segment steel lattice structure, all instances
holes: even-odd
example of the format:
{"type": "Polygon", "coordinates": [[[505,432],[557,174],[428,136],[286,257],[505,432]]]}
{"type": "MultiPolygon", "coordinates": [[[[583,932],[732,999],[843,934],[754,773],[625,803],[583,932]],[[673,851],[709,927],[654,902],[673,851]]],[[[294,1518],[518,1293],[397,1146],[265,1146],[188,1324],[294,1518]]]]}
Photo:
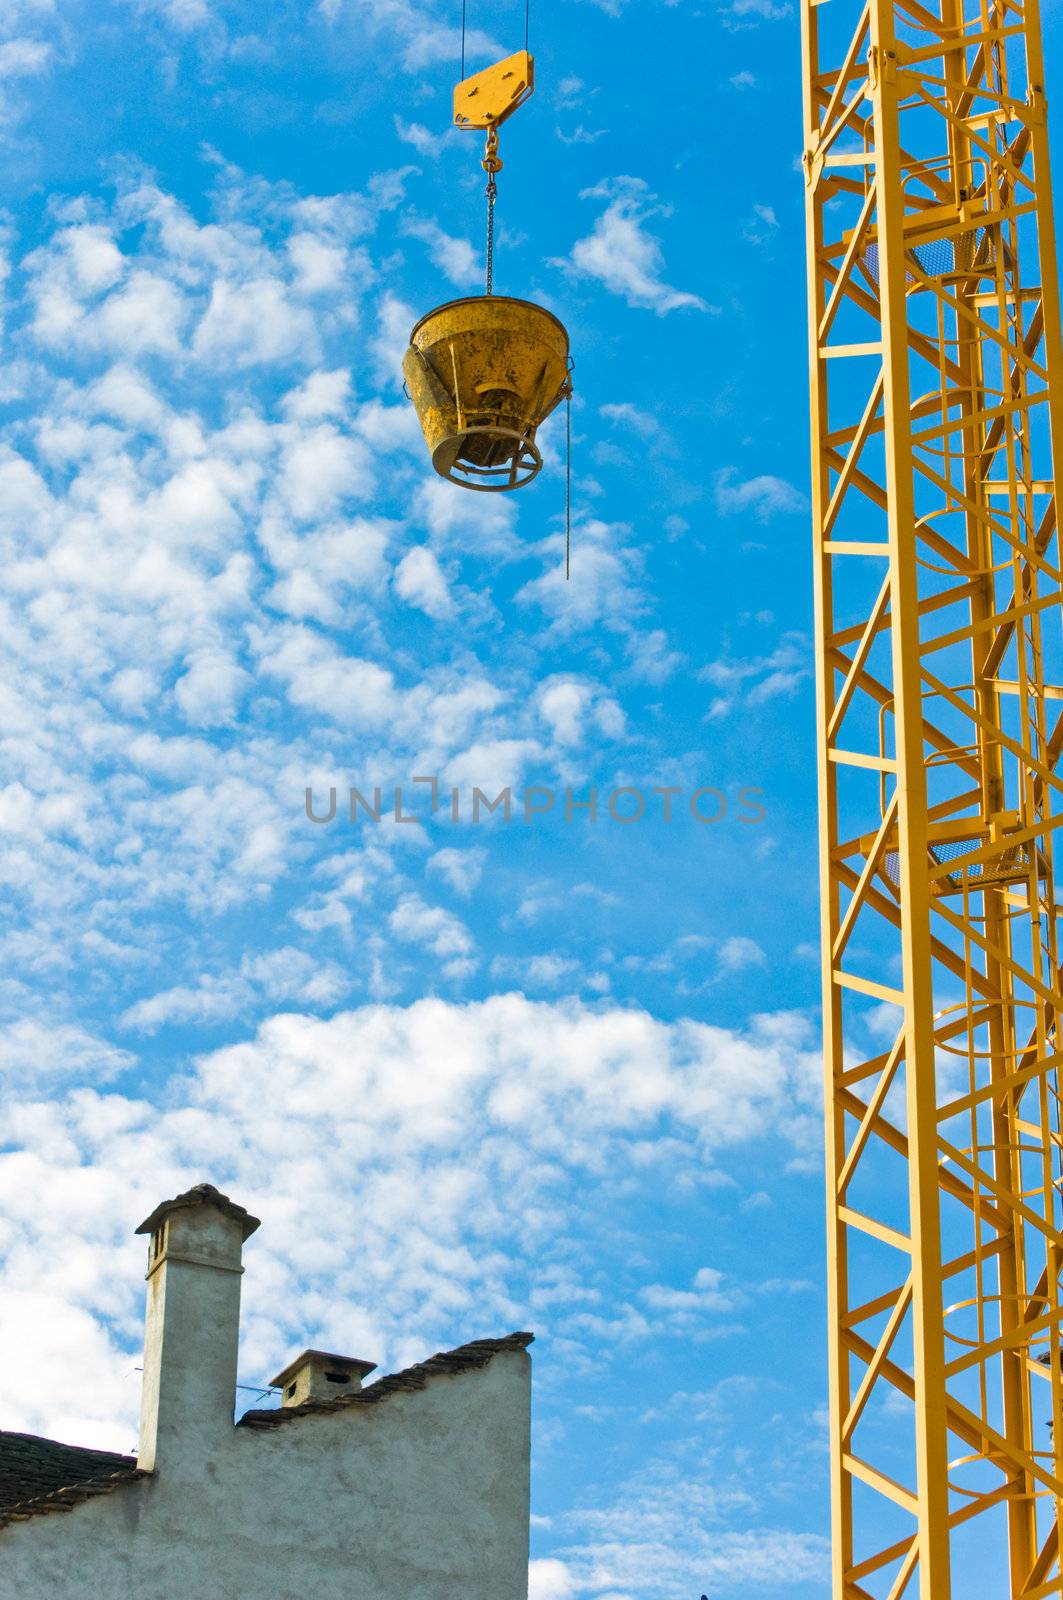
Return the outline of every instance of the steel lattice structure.
{"type": "Polygon", "coordinates": [[[1053,850],[1063,812],[1061,582],[1052,463],[1063,449],[1063,370],[1037,0],[873,0],[860,11],[854,0],[803,1],[826,1078],[832,1489],[835,1600],[1063,1595],[1059,1558],[1063,1457],[1061,1404],[1060,999],[1053,850]]]}

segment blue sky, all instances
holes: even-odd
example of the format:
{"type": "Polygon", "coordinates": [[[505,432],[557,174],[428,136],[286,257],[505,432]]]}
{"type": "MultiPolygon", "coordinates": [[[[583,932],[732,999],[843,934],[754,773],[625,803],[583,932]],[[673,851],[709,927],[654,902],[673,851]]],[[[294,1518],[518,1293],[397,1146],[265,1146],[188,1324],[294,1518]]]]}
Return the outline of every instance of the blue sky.
{"type": "MultiPolygon", "coordinates": [[[[0,1047],[8,1147],[0,1162],[3,1425],[125,1449],[135,1435],[143,1262],[131,1229],[164,1195],[209,1178],[264,1219],[247,1252],[242,1382],[259,1385],[307,1343],[398,1365],[441,1346],[525,1326],[537,1331],[532,1600],[653,1600],[827,1593],[816,900],[798,19],[786,0],[531,4],[537,94],[503,132],[496,288],[547,304],[569,326],[575,363],[572,581],[563,583],[560,419],[543,429],[547,470],[519,497],[464,496],[432,476],[398,369],[414,318],[481,283],[480,140],[447,131],[460,11],[402,1],[0,0],[0,132],[5,176],[5,330],[0,381],[0,859],[4,904],[0,1047]],[[402,794],[415,823],[345,818],[349,787],[402,794]],[[471,821],[472,786],[515,794],[513,820],[471,821]],[[431,811],[418,774],[459,790],[459,821],[431,811]],[[641,822],[610,820],[606,800],[617,786],[646,795],[641,822]],[[332,824],[307,821],[306,786],[341,795],[332,824]],[[719,822],[693,819],[689,796],[711,786],[727,800],[719,822]],[[522,821],[529,785],[557,796],[551,814],[522,821]],[[753,787],[765,814],[750,822],[738,795],[753,787]],[[599,817],[563,809],[596,789],[599,817]],[[679,792],[668,824],[655,786],[679,792]]],[[[469,3],[470,67],[521,45],[523,10],[469,3]]]]}

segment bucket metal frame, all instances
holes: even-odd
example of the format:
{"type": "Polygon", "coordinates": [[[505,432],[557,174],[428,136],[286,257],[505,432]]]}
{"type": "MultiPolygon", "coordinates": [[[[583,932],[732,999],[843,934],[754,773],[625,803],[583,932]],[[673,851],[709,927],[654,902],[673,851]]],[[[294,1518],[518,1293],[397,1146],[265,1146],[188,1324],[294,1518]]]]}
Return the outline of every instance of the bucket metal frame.
{"type": "Polygon", "coordinates": [[[457,486],[481,492],[505,492],[527,485],[542,468],[542,456],[535,439],[536,429],[570,391],[568,334],[554,314],[531,302],[500,296],[482,296],[449,302],[424,316],[415,325],[403,364],[407,392],[417,411],[436,472],[457,486]]]}

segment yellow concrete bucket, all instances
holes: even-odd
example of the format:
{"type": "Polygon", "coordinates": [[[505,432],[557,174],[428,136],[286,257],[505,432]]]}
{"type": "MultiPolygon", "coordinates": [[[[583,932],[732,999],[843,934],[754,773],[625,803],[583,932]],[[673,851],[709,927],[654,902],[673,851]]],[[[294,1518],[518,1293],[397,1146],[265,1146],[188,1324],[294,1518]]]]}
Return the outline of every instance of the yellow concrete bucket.
{"type": "Polygon", "coordinates": [[[452,482],[479,491],[507,491],[528,483],[539,471],[543,461],[535,441],[536,429],[562,399],[568,389],[568,336],[562,324],[548,311],[529,302],[501,296],[479,296],[449,302],[426,315],[415,325],[402,366],[407,390],[417,412],[436,472],[452,482]]]}

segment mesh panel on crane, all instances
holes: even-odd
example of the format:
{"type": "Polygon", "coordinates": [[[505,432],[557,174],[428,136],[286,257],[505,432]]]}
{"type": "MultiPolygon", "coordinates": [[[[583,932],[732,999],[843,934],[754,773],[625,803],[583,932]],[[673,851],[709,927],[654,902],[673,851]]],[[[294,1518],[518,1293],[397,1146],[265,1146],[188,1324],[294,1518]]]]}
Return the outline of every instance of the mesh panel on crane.
{"type": "MultiPolygon", "coordinates": [[[[977,260],[986,234],[985,228],[978,228],[947,239],[933,240],[909,248],[923,273],[929,277],[938,277],[970,269],[977,260]]],[[[863,265],[876,285],[879,281],[879,252],[877,243],[870,243],[863,254],[863,265]]],[[[918,281],[910,270],[905,276],[908,283],[918,281]]]]}
{"type": "MultiPolygon", "coordinates": [[[[987,861],[975,862],[955,873],[951,873],[936,880],[938,892],[960,891],[964,876],[972,887],[978,888],[979,879],[996,882],[1021,876],[1029,866],[1030,860],[1028,845],[1005,845],[998,855],[987,861]]],[[[935,865],[944,865],[961,857],[982,846],[986,842],[983,837],[975,836],[970,838],[937,842],[928,848],[929,857],[935,865]]],[[[899,885],[899,853],[889,850],[884,857],[884,874],[895,887],[899,885]]]]}

